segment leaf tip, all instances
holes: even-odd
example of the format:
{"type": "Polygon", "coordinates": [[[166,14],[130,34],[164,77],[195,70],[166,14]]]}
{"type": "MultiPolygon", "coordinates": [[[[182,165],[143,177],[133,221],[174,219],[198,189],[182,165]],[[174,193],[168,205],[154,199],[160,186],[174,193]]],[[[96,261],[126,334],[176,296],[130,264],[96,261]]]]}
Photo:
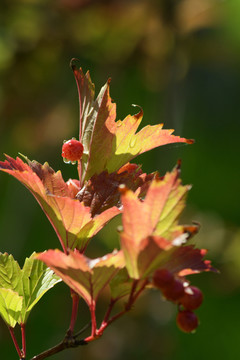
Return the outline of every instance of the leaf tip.
{"type": "Polygon", "coordinates": [[[195,141],[194,139],[186,139],[186,143],[188,144],[192,144],[196,142],[195,141]]]}
{"type": "Polygon", "coordinates": [[[76,69],[76,65],[73,63],[80,60],[76,58],[72,58],[70,61],[70,65],[69,63],[70,68],[74,71],[76,69]]]}
{"type": "Polygon", "coordinates": [[[135,113],[134,118],[137,120],[141,119],[143,116],[143,111],[142,107],[136,104],[132,104],[133,107],[137,107],[141,110],[136,114],[135,113]]]}
{"type": "Polygon", "coordinates": [[[182,161],[181,159],[178,159],[176,168],[178,169],[176,170],[180,170],[181,169],[182,161]]]}

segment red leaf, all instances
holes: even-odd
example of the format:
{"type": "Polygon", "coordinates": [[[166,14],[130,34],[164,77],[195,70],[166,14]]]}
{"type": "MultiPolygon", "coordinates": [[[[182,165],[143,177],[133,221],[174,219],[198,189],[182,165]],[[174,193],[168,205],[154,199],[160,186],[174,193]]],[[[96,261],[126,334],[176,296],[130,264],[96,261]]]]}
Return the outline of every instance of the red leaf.
{"type": "Polygon", "coordinates": [[[199,273],[205,271],[210,271],[217,272],[219,271],[211,266],[211,262],[208,260],[203,260],[203,259],[207,252],[207,250],[194,248],[191,244],[190,246],[186,246],[177,248],[176,250],[169,259],[164,266],[172,272],[177,274],[180,276],[184,276],[199,273]]]}
{"type": "Polygon", "coordinates": [[[139,188],[142,188],[145,184],[149,182],[150,175],[143,174],[141,170],[138,165],[128,163],[117,172],[109,174],[105,171],[98,175],[94,175],[83,187],[76,196],[76,198],[83,202],[85,206],[89,206],[93,217],[98,214],[111,207],[116,206],[121,207],[120,199],[119,184],[125,184],[126,186],[134,191],[139,188]]]}

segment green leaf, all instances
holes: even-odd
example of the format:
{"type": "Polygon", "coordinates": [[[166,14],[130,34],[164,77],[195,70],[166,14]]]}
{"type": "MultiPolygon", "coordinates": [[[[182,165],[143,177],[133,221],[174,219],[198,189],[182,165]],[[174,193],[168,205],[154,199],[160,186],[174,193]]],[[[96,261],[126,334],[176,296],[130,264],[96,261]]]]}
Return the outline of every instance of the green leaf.
{"type": "Polygon", "coordinates": [[[8,288],[8,289],[4,288],[0,288],[0,314],[1,316],[8,326],[14,328],[19,319],[21,313],[23,298],[16,292],[8,288]]]}
{"type": "Polygon", "coordinates": [[[123,255],[121,251],[108,254],[100,258],[90,259],[79,253],[70,251],[68,255],[58,250],[49,250],[36,256],[36,257],[46,263],[46,265],[53,269],[56,274],[61,277],[63,281],[84,299],[88,305],[97,300],[98,297],[101,292],[111,280],[118,272],[125,265],[123,255]]]}
{"type": "Polygon", "coordinates": [[[59,277],[55,275],[53,271],[47,267],[44,263],[35,258],[35,254],[32,254],[30,258],[26,258],[22,271],[22,287],[23,305],[21,313],[21,322],[25,324],[31,310],[46,292],[56,284],[62,280],[59,277]]]}
{"type": "Polygon", "coordinates": [[[0,253],[0,287],[3,288],[7,289],[11,289],[18,292],[20,282],[21,278],[21,270],[17,262],[17,261],[14,260],[13,256],[6,253],[0,253]]]}
{"type": "MultiPolygon", "coordinates": [[[[5,253],[0,255],[0,287],[3,289],[10,290],[17,295],[16,299],[21,298],[21,308],[20,314],[17,320],[20,323],[25,323],[31,310],[44,294],[47,291],[60,281],[62,280],[55,275],[53,271],[35,257],[35,253],[32,254],[30,258],[26,258],[22,271],[12,255],[5,253]]],[[[5,306],[6,311],[8,311],[8,304],[6,301],[5,306]]],[[[10,315],[12,312],[11,306],[9,309],[10,315]]],[[[6,296],[10,299],[10,295],[6,296]]],[[[18,307],[16,311],[20,311],[18,307]]],[[[10,301],[9,304],[12,306],[10,301]]],[[[14,299],[13,294],[12,297],[14,299]]]]}
{"type": "Polygon", "coordinates": [[[94,101],[94,86],[91,81],[89,74],[84,75],[82,68],[78,69],[73,65],[72,67],[78,87],[80,106],[80,134],[79,139],[84,147],[84,155],[81,160],[82,176],[82,182],[89,179],[95,174],[99,174],[106,170],[110,173],[118,170],[125,164],[140,154],[159,146],[171,143],[181,142],[186,143],[191,143],[194,141],[172,135],[173,130],[162,130],[163,124],[151,126],[149,125],[137,132],[139,126],[142,120],[143,114],[142,110],[137,114],[133,115],[128,115],[123,121],[119,120],[116,123],[116,106],[112,101],[109,92],[110,80],[105,84],[100,91],[98,97],[94,101]]]}

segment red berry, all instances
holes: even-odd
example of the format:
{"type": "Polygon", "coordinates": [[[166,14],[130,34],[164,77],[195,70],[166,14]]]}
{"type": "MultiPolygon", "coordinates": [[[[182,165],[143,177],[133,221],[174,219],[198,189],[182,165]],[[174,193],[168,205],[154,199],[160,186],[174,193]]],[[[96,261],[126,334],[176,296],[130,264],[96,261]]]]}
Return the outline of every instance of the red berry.
{"type": "Polygon", "coordinates": [[[203,299],[203,295],[201,291],[201,290],[196,287],[192,286],[188,286],[190,287],[185,288],[185,292],[183,297],[180,298],[179,303],[182,304],[185,309],[190,310],[194,310],[198,308],[202,303],[203,299]]]}
{"type": "Polygon", "coordinates": [[[72,161],[72,162],[80,160],[82,156],[83,152],[83,146],[80,142],[75,139],[72,139],[65,142],[62,147],[62,157],[68,160],[68,161],[72,161]]]}
{"type": "Polygon", "coordinates": [[[170,285],[174,281],[174,277],[172,273],[168,270],[163,268],[161,269],[156,270],[153,276],[153,282],[155,286],[161,289],[166,287],[170,285]]]}
{"type": "Polygon", "coordinates": [[[189,333],[194,331],[198,326],[198,324],[199,324],[197,315],[191,311],[187,310],[183,310],[185,311],[180,311],[177,316],[177,319],[176,319],[178,327],[183,331],[189,333]]]}
{"type": "Polygon", "coordinates": [[[174,281],[167,286],[167,287],[163,289],[163,293],[164,295],[168,300],[175,301],[182,297],[184,294],[184,286],[182,281],[178,279],[174,279],[174,281]]]}

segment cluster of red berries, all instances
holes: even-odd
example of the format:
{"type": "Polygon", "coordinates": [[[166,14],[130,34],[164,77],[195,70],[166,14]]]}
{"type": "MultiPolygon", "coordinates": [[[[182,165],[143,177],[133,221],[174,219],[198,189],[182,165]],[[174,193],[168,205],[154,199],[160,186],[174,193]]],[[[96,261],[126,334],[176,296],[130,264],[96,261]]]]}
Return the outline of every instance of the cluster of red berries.
{"type": "Polygon", "coordinates": [[[75,163],[75,162],[80,160],[83,154],[83,150],[84,150],[82,143],[77,140],[74,138],[70,139],[72,140],[64,141],[62,148],[62,157],[64,158],[65,162],[68,162],[75,163]]]}
{"type": "Polygon", "coordinates": [[[203,299],[203,295],[200,289],[194,286],[190,286],[187,282],[180,278],[176,277],[167,269],[162,268],[157,270],[154,274],[153,278],[153,282],[154,286],[160,289],[166,299],[178,304],[178,312],[176,321],[178,326],[182,331],[187,332],[193,332],[197,328],[199,323],[197,315],[192,311],[199,307],[202,303],[203,299]]]}

